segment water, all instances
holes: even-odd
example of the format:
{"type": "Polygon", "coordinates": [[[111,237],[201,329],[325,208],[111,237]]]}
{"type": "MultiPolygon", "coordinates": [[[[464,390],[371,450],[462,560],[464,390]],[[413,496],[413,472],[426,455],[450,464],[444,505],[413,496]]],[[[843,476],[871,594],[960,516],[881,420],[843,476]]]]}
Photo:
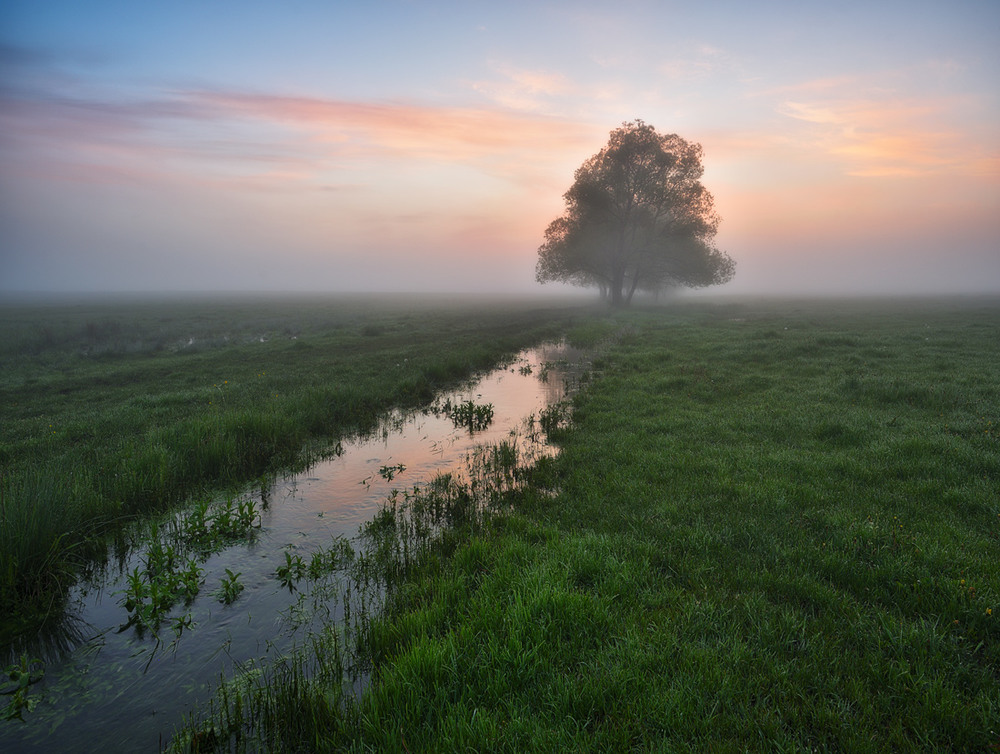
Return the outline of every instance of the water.
{"type": "Polygon", "coordinates": [[[547,345],[522,352],[512,363],[437,401],[471,401],[494,406],[493,422],[482,432],[459,428],[442,412],[395,413],[374,435],[342,444],[343,452],[294,477],[282,479],[250,495],[262,510],[260,532],[252,541],[227,548],[202,562],[204,582],[196,599],[188,606],[176,605],[168,614],[173,617],[189,615],[193,625],[176,636],[167,621],[160,629],[159,639],[121,628],[128,616],[122,603],[127,573],[141,563],[139,552],[128,553],[96,583],[80,584],[75,590],[59,642],[65,647],[60,656],[46,663],[44,680],[31,687],[39,705],[24,715],[26,723],[0,722],[0,752],[129,752],[158,750],[185,715],[203,707],[221,676],[229,676],[239,663],[276,656],[291,648],[313,624],[289,619],[301,595],[284,588],[275,574],[288,552],[306,557],[338,536],[355,537],[360,526],[378,512],[393,489],[407,489],[427,482],[440,473],[461,471],[474,447],[508,439],[529,417],[564,398],[580,356],[563,345],[547,345]],[[228,568],[237,573],[245,588],[233,604],[224,606],[215,595],[228,568]],[[390,481],[382,467],[398,467],[390,481]]]}

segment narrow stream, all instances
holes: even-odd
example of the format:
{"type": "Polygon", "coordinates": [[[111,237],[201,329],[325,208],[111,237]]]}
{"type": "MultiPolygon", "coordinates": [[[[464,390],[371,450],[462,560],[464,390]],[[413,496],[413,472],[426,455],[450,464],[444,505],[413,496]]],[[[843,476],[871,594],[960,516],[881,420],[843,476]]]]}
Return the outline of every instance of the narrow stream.
{"type": "Polygon", "coordinates": [[[203,583],[197,597],[188,605],[177,604],[168,615],[190,617],[190,625],[177,635],[166,622],[156,638],[131,627],[121,630],[129,617],[123,604],[128,574],[140,564],[140,553],[130,553],[105,573],[100,583],[80,584],[73,592],[62,657],[46,662],[44,679],[30,688],[38,706],[24,713],[25,722],[0,722],[0,752],[124,752],[157,751],[183,717],[204,705],[221,676],[229,676],[235,665],[288,651],[304,628],[287,618],[299,596],[283,587],[276,573],[287,552],[307,556],[339,536],[356,537],[359,527],[377,513],[392,490],[424,484],[440,473],[461,471],[474,447],[508,439],[529,417],[562,400],[577,375],[580,354],[561,344],[548,344],[521,352],[513,362],[438,400],[436,406],[470,400],[495,408],[491,424],[478,432],[459,427],[441,410],[390,415],[381,430],[369,437],[342,443],[342,452],[296,476],[278,480],[268,488],[247,493],[261,512],[259,533],[250,541],[226,548],[201,562],[203,583]],[[244,587],[233,604],[222,604],[217,595],[228,568],[244,587]]]}

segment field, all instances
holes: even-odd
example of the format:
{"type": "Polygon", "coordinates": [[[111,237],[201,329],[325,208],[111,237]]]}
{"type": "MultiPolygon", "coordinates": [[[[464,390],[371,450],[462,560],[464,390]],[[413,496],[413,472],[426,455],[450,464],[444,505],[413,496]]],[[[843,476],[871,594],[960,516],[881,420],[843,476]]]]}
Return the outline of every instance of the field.
{"type": "Polygon", "coordinates": [[[51,302],[0,307],[0,470],[0,612],[0,648],[15,647],[46,618],[59,618],[64,589],[91,563],[104,557],[107,541],[129,521],[173,506],[201,491],[237,486],[265,474],[302,466],[331,447],[338,437],[368,428],[390,407],[426,403],[438,390],[535,341],[558,334],[576,314],[564,306],[506,301],[434,303],[426,299],[399,297],[388,300],[343,297],[335,300],[267,299],[51,302]]]}
{"type": "MultiPolygon", "coordinates": [[[[567,309],[442,313],[431,310],[300,309],[297,330],[282,331],[290,315],[245,311],[243,334],[264,333],[258,322],[274,321],[264,342],[172,349],[181,327],[155,353],[130,353],[127,336],[109,354],[29,347],[33,336],[7,337],[17,369],[4,371],[4,538],[13,537],[10,512],[28,484],[81,484],[115,502],[153,483],[157,506],[195,485],[242,479],[303,458],[302,453],[396,402],[425,400],[436,387],[531,341],[561,333],[599,350],[590,378],[571,403],[572,419],[549,428],[562,449],[558,458],[521,471],[526,485],[503,492],[503,504],[458,518],[391,577],[386,608],[352,633],[371,671],[370,687],[358,697],[340,684],[342,642],[336,630],[317,640],[312,661],[220,691],[220,703],[178,730],[176,750],[533,751],[991,750],[1000,738],[1000,301],[689,302],[611,313],[567,309]],[[183,457],[181,449],[214,432],[228,442],[217,467],[203,461],[164,488],[154,484],[183,457]],[[103,455],[111,453],[117,464],[141,456],[132,486],[105,495],[103,455]],[[247,460],[228,461],[246,437],[257,438],[247,460]],[[387,363],[413,365],[392,379],[383,379],[387,363]],[[263,415],[283,426],[283,432],[259,430],[263,415]],[[344,404],[365,409],[335,414],[329,406],[344,404]],[[100,422],[121,410],[113,432],[100,422]]],[[[395,513],[373,523],[373,530],[401,532],[395,513]]],[[[50,552],[73,552],[55,526],[50,552]]],[[[97,529],[114,515],[71,518],[97,529]]],[[[6,573],[23,567],[3,542],[6,573]]],[[[41,503],[56,512],[66,487],[41,503]]],[[[68,325],[60,331],[86,339],[90,330],[68,325]]],[[[9,333],[31,331],[10,316],[9,333]]]]}

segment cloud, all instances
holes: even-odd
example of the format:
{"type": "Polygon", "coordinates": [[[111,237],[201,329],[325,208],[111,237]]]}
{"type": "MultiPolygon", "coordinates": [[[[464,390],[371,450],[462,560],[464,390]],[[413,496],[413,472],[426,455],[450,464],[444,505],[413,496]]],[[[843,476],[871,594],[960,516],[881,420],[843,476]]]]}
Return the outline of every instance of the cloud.
{"type": "Polygon", "coordinates": [[[690,41],[668,46],[673,57],[661,58],[658,50],[655,55],[658,60],[653,69],[662,82],[676,90],[689,89],[699,95],[711,90],[717,96],[745,96],[745,86],[755,79],[756,74],[748,67],[748,61],[744,53],[703,42],[690,41]]]}
{"type": "Polygon", "coordinates": [[[720,48],[707,44],[700,44],[693,48],[690,53],[681,57],[665,61],[657,67],[658,72],[672,81],[679,83],[690,83],[699,82],[718,73],[730,70],[733,64],[726,52],[720,48]]]}
{"type": "Polygon", "coordinates": [[[990,146],[971,136],[960,124],[952,122],[954,113],[971,103],[959,96],[942,98],[817,98],[810,101],[787,100],[778,107],[778,112],[787,117],[815,127],[800,137],[838,161],[846,174],[860,177],[917,176],[941,173],[964,174],[981,174],[990,163],[990,146]]]}
{"type": "Polygon", "coordinates": [[[853,91],[857,92],[868,85],[866,78],[858,75],[849,74],[818,78],[751,91],[747,93],[747,97],[754,98],[786,97],[791,95],[804,96],[814,96],[825,95],[832,91],[837,92],[853,91]]]}
{"type": "Polygon", "coordinates": [[[523,69],[504,63],[494,63],[490,66],[501,78],[471,82],[471,89],[504,107],[519,111],[543,111],[555,100],[560,100],[578,94],[578,88],[563,74],[551,71],[523,69]]]}
{"type": "Polygon", "coordinates": [[[659,72],[673,81],[691,82],[701,80],[711,75],[716,69],[715,63],[707,60],[683,60],[679,59],[665,62],[658,67],[659,72]]]}
{"type": "Polygon", "coordinates": [[[443,156],[463,158],[517,148],[530,144],[553,146],[561,139],[582,137],[584,130],[565,120],[511,113],[493,109],[444,107],[401,102],[365,102],[303,97],[217,92],[192,92],[189,98],[203,103],[220,114],[281,124],[291,129],[308,131],[318,140],[350,151],[351,146],[405,152],[413,157],[439,158],[443,156]]]}
{"type": "Polygon", "coordinates": [[[24,178],[91,183],[189,182],[194,175],[200,183],[229,182],[236,178],[307,171],[311,165],[310,153],[294,140],[277,140],[242,129],[218,109],[209,108],[191,98],[170,95],[126,101],[46,93],[28,95],[8,93],[0,98],[0,128],[5,136],[0,144],[0,160],[9,180],[24,178]]]}
{"type": "MultiPolygon", "coordinates": [[[[89,99],[57,93],[0,93],[0,126],[4,131],[3,162],[10,168],[74,180],[178,179],[196,174],[201,181],[258,188],[342,184],[346,180],[330,176],[344,170],[434,163],[463,166],[509,180],[532,183],[541,167],[569,157],[578,162],[595,143],[595,130],[567,119],[494,108],[454,107],[405,102],[377,102],[206,89],[165,92],[139,100],[89,99]]],[[[561,86],[557,78],[521,72],[519,85],[542,92],[555,91],[561,86]]]]}
{"type": "Polygon", "coordinates": [[[498,179],[533,194],[542,188],[560,196],[565,186],[551,186],[554,175],[567,182],[580,161],[594,151],[603,138],[603,132],[584,123],[564,118],[492,108],[441,106],[407,102],[365,102],[315,98],[202,91],[194,96],[237,120],[286,130],[281,138],[302,145],[314,156],[316,174],[351,172],[369,174],[380,172],[385,180],[405,169],[429,182],[450,180],[434,174],[444,171],[453,176],[462,169],[471,184],[486,178],[498,179]]]}
{"type": "Polygon", "coordinates": [[[772,109],[793,125],[776,125],[798,149],[825,156],[843,175],[868,178],[913,177],[941,175],[995,176],[997,140],[988,123],[995,123],[995,103],[985,96],[975,83],[964,78],[968,68],[952,59],[930,59],[899,68],[820,77],[746,93],[749,100],[772,101],[772,109]]]}

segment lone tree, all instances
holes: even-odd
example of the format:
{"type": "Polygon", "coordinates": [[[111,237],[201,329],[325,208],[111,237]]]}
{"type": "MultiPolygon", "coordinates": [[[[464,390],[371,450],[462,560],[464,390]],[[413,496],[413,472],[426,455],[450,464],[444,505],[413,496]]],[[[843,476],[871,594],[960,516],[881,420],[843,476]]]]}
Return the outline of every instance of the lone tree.
{"type": "Polygon", "coordinates": [[[702,287],[726,282],[733,277],[735,265],[731,258],[712,244],[719,224],[712,195],[700,184],[702,147],[673,134],[661,135],[651,126],[638,119],[612,131],[607,145],[578,169],[572,186],[564,195],[567,210],[545,230],[545,242],[540,246],[536,272],[538,282],[560,281],[586,287],[597,286],[614,306],[629,305],[636,290],[655,291],[673,287],[702,287]]]}

